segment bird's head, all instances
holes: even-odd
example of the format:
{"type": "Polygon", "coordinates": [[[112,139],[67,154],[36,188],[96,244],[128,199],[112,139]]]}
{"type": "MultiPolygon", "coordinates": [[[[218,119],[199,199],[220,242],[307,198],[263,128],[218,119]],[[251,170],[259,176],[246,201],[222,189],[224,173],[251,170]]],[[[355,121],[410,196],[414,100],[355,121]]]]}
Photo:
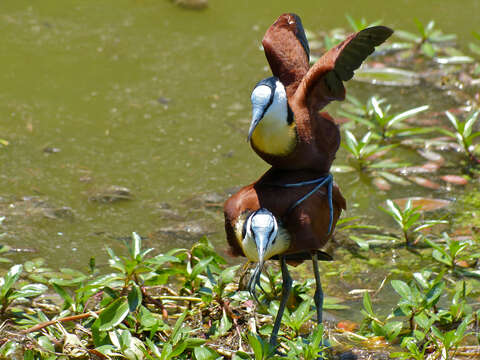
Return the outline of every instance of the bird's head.
{"type": "Polygon", "coordinates": [[[262,208],[252,213],[247,217],[245,224],[243,241],[244,249],[249,260],[261,263],[277,254],[276,250],[276,241],[278,230],[278,224],[274,215],[267,209],[262,208]]]}
{"type": "Polygon", "coordinates": [[[273,112],[275,117],[281,120],[287,121],[288,113],[288,108],[286,92],[285,88],[278,78],[274,77],[269,77],[258,82],[253,89],[251,97],[252,109],[252,117],[247,140],[250,141],[254,130],[267,113],[273,112]]]}
{"type": "Polygon", "coordinates": [[[290,241],[288,236],[285,236],[284,231],[279,226],[276,218],[269,210],[262,208],[248,215],[244,224],[243,237],[242,244],[245,254],[249,260],[257,262],[257,265],[251,277],[247,287],[254,298],[258,301],[255,290],[256,285],[260,285],[260,276],[263,268],[264,262],[274,256],[282,253],[288,249],[290,241]]]}

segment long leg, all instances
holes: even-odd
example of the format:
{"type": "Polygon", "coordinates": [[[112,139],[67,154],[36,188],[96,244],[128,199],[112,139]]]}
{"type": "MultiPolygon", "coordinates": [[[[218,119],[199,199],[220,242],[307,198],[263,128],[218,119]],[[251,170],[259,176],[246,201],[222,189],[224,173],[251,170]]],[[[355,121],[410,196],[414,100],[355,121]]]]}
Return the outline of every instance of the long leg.
{"type": "Polygon", "coordinates": [[[314,295],[314,299],[316,307],[317,315],[317,321],[320,326],[322,323],[323,318],[322,314],[323,310],[323,303],[324,297],[322,288],[321,283],[318,262],[318,256],[316,252],[313,252],[312,255],[313,266],[316,283],[316,290],[314,295]]]}
{"type": "Polygon", "coordinates": [[[288,271],[288,269],[285,256],[280,256],[282,275],[283,284],[282,285],[282,296],[278,311],[275,320],[273,328],[270,339],[270,343],[272,346],[276,346],[277,338],[280,326],[284,311],[290,292],[292,285],[292,279],[288,271]]]}

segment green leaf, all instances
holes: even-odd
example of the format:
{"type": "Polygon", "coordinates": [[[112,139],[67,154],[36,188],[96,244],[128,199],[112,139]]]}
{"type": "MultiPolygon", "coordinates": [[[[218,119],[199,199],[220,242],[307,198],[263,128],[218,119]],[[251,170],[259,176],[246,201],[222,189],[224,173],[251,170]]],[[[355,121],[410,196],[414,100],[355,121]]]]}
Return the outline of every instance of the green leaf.
{"type": "Polygon", "coordinates": [[[364,239],[354,235],[350,235],[349,238],[350,239],[354,241],[362,250],[368,250],[369,248],[369,242],[364,239]]]}
{"type": "Polygon", "coordinates": [[[42,284],[27,284],[18,290],[13,292],[9,299],[13,299],[22,298],[34,297],[38,296],[45,292],[48,288],[48,287],[42,284]]]}
{"type": "Polygon", "coordinates": [[[419,42],[421,41],[421,37],[413,33],[402,30],[396,30],[394,34],[396,36],[404,40],[414,42],[419,42]]]}
{"type": "Polygon", "coordinates": [[[0,292],[0,299],[4,299],[11,288],[19,278],[23,270],[23,266],[20,264],[16,264],[10,268],[8,272],[3,279],[4,281],[5,282],[1,285],[0,292]]]}
{"type": "Polygon", "coordinates": [[[228,284],[232,282],[238,269],[240,266],[241,265],[237,265],[228,268],[222,271],[219,276],[220,282],[223,284],[228,284]]]}
{"type": "Polygon", "coordinates": [[[192,278],[190,279],[195,279],[199,274],[203,272],[208,265],[213,259],[213,257],[208,257],[208,258],[200,260],[194,267],[190,276],[192,278]]]}
{"type": "Polygon", "coordinates": [[[376,316],[375,315],[373,311],[373,308],[370,296],[368,292],[364,292],[363,301],[363,305],[368,314],[372,316],[376,316]]]}
{"type": "Polygon", "coordinates": [[[52,282],[51,285],[53,288],[60,296],[64,300],[63,309],[68,309],[74,302],[72,298],[64,288],[52,282]]]}
{"type": "Polygon", "coordinates": [[[435,48],[430,42],[426,42],[421,45],[421,49],[423,53],[427,56],[432,58],[435,56],[436,52],[435,48]]]}
{"type": "Polygon", "coordinates": [[[175,256],[160,254],[150,259],[146,260],[146,263],[150,265],[155,265],[159,266],[162,265],[167,262],[176,263],[182,262],[181,261],[181,260],[175,256]]]}
{"type": "Polygon", "coordinates": [[[137,284],[133,284],[127,298],[128,299],[129,309],[130,312],[134,312],[141,305],[142,301],[142,293],[140,288],[137,284]]]}
{"type": "Polygon", "coordinates": [[[394,289],[401,297],[405,299],[410,300],[412,296],[412,292],[409,286],[404,282],[400,280],[393,280],[392,279],[391,284],[394,289]]]}
{"type": "Polygon", "coordinates": [[[132,259],[137,259],[137,258],[141,251],[142,241],[140,236],[135,232],[133,232],[132,235],[131,251],[131,255],[132,259]]]}
{"type": "Polygon", "coordinates": [[[388,122],[387,127],[388,127],[392,126],[398,122],[413,116],[421,112],[426,111],[429,107],[428,105],[424,105],[416,108],[411,109],[396,115],[388,122]]]}
{"type": "Polygon", "coordinates": [[[168,359],[173,359],[176,357],[180,355],[185,351],[187,347],[187,343],[186,342],[182,342],[174,346],[171,352],[168,357],[168,359]]]}
{"type": "Polygon", "coordinates": [[[445,113],[447,117],[457,131],[459,131],[459,123],[456,117],[448,111],[445,112],[445,113]]]}
{"type": "Polygon", "coordinates": [[[205,339],[199,338],[187,338],[184,340],[187,345],[187,348],[194,348],[203,345],[206,341],[205,339]]]}
{"type": "Polygon", "coordinates": [[[479,112],[477,111],[472,114],[466,122],[464,128],[463,135],[465,138],[469,137],[472,131],[473,126],[477,119],[479,112]]]}
{"type": "Polygon", "coordinates": [[[49,351],[54,352],[55,352],[55,348],[53,344],[47,336],[40,336],[37,340],[39,345],[43,348],[49,351]]]}
{"type": "Polygon", "coordinates": [[[377,120],[380,120],[384,118],[384,115],[379,102],[377,98],[376,97],[372,97],[371,99],[371,103],[373,107],[374,112],[377,117],[377,120]]]}
{"type": "Polygon", "coordinates": [[[99,331],[108,331],[112,329],[121,323],[126,317],[129,313],[129,305],[127,299],[124,297],[120,297],[114,301],[101,312],[98,317],[95,321],[92,327],[97,327],[99,331]]]}
{"type": "Polygon", "coordinates": [[[426,295],[426,303],[428,307],[430,307],[437,303],[440,297],[441,296],[445,286],[444,282],[442,281],[443,282],[436,283],[432,288],[426,295]]]}
{"type": "Polygon", "coordinates": [[[357,149],[358,145],[358,143],[355,137],[350,131],[346,130],[345,131],[345,140],[347,147],[348,150],[356,157],[360,156],[359,155],[359,153],[357,149]]]}
{"type": "Polygon", "coordinates": [[[388,209],[383,209],[386,210],[393,218],[401,223],[403,218],[402,213],[401,214],[399,207],[391,200],[390,199],[386,200],[386,202],[388,209]]]}
{"type": "Polygon", "coordinates": [[[172,331],[171,338],[176,338],[179,333],[180,330],[188,313],[188,310],[185,310],[179,318],[178,318],[172,331]]]}
{"type": "Polygon", "coordinates": [[[452,260],[450,256],[444,252],[439,251],[435,249],[432,253],[432,257],[438,261],[448,266],[452,266],[452,260]]]}
{"type": "Polygon", "coordinates": [[[196,360],[215,360],[219,357],[217,353],[213,350],[207,347],[195,347],[194,350],[194,355],[196,360]]]}
{"type": "Polygon", "coordinates": [[[248,334],[248,340],[249,344],[252,348],[256,360],[259,359],[259,360],[263,359],[263,355],[262,346],[261,340],[259,339],[257,335],[252,334],[248,334]]]}

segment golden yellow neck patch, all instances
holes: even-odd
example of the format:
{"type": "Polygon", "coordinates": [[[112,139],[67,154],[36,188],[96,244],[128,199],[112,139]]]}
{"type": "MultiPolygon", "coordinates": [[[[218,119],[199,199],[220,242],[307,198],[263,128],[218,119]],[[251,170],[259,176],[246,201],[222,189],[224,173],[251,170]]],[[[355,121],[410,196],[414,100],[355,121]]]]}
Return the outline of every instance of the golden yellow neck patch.
{"type": "Polygon", "coordinates": [[[278,122],[268,121],[271,119],[265,118],[259,122],[252,135],[251,141],[255,148],[267,154],[280,156],[289,154],[294,150],[296,143],[296,127],[294,121],[290,125],[286,123],[280,124],[278,122]]]}

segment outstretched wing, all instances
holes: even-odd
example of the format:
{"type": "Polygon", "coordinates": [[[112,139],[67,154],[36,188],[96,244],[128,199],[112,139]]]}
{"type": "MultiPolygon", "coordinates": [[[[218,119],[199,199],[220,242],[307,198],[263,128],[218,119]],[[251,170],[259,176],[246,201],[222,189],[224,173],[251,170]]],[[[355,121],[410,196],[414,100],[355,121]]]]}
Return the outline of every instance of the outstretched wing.
{"type": "Polygon", "coordinates": [[[286,89],[287,96],[293,95],[302,79],[308,71],[310,51],[306,35],[299,16],[292,13],[287,13],[281,15],[270,27],[267,31],[262,41],[266,57],[274,76],[278,77],[286,89]]]}
{"type": "Polygon", "coordinates": [[[354,76],[354,70],[358,69],[364,60],[374,51],[375,47],[383,43],[394,31],[386,26],[374,26],[351,35],[341,43],[331,49],[320,58],[308,72],[303,79],[297,90],[296,95],[297,99],[305,101],[307,106],[312,110],[317,111],[325,106],[332,100],[343,100],[345,97],[345,89],[343,85],[343,81],[348,81],[354,76]]]}

